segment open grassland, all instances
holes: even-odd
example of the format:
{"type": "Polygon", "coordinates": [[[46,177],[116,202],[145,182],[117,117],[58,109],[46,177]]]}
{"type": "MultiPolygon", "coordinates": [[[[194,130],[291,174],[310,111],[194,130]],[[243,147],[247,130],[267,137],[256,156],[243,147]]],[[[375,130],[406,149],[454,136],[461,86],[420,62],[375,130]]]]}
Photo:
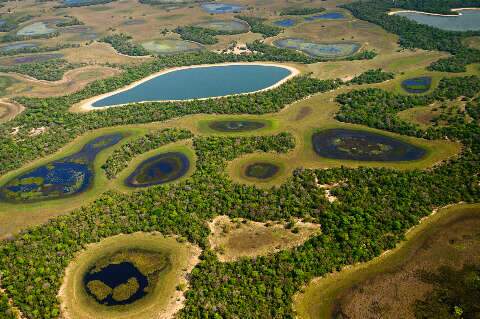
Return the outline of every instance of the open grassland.
{"type": "Polygon", "coordinates": [[[209,242],[213,250],[216,251],[219,260],[224,262],[233,261],[243,257],[253,257],[276,252],[285,249],[300,245],[310,237],[320,233],[320,225],[296,221],[292,221],[288,223],[276,222],[270,222],[262,223],[239,219],[232,220],[227,216],[218,216],[209,223],[211,232],[209,242]]]}
{"type": "Polygon", "coordinates": [[[478,226],[480,222],[480,204],[462,204],[442,209],[426,218],[417,226],[407,233],[406,240],[396,248],[368,262],[347,267],[339,271],[321,278],[314,279],[295,299],[295,308],[299,317],[304,319],[317,318],[329,318],[333,316],[335,311],[344,313],[350,318],[365,318],[374,314],[383,317],[393,317],[412,318],[412,303],[417,299],[423,299],[427,293],[431,290],[431,286],[420,281],[419,276],[420,270],[434,271],[444,264],[460,269],[464,263],[480,262],[479,250],[480,242],[478,236],[478,226]]]}
{"type": "Polygon", "coordinates": [[[480,49],[480,36],[474,36],[476,37],[471,37],[465,40],[465,44],[472,48],[479,49],[480,49]]]}
{"type": "Polygon", "coordinates": [[[5,75],[13,79],[15,84],[9,87],[7,96],[19,96],[38,97],[61,96],[73,93],[83,88],[88,84],[96,80],[107,78],[120,73],[121,71],[115,68],[100,66],[88,66],[80,68],[74,69],[66,72],[61,80],[57,81],[50,81],[38,80],[25,75],[9,73],[5,75]]]}
{"type": "Polygon", "coordinates": [[[66,269],[64,281],[59,293],[63,317],[69,319],[82,318],[86,319],[109,318],[147,318],[169,318],[181,308],[184,293],[175,289],[180,285],[187,287],[186,274],[190,272],[197,263],[201,251],[198,247],[188,243],[181,243],[172,237],[165,237],[158,233],[136,233],[127,235],[119,235],[105,239],[98,243],[87,246],[84,250],[78,253],[76,257],[66,269]],[[137,250],[157,252],[163,255],[168,255],[171,266],[159,275],[153,290],[148,292],[146,296],[128,305],[114,306],[107,306],[97,303],[85,290],[83,280],[84,276],[97,260],[121,250],[137,250]]]}
{"type": "Polygon", "coordinates": [[[25,109],[22,105],[4,99],[0,99],[0,123],[6,122],[12,119],[19,114],[25,109]]]}
{"type": "Polygon", "coordinates": [[[192,140],[184,140],[178,142],[172,143],[142,154],[136,157],[130,162],[128,167],[121,172],[113,181],[112,185],[114,189],[119,191],[128,192],[137,191],[142,189],[142,187],[129,187],[125,185],[126,179],[134,172],[138,165],[149,158],[163,153],[172,152],[180,152],[186,155],[190,163],[188,171],[182,177],[169,183],[177,183],[189,178],[195,170],[196,164],[196,156],[192,148],[192,140]]]}

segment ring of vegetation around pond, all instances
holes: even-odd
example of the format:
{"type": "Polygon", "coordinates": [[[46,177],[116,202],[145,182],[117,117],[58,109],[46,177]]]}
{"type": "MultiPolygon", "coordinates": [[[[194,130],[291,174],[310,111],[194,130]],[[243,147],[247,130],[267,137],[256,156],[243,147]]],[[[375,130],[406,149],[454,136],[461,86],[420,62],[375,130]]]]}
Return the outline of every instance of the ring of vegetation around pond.
{"type": "Polygon", "coordinates": [[[270,179],[276,175],[280,170],[279,166],[273,163],[267,162],[255,162],[246,166],[245,171],[244,173],[246,177],[251,178],[262,180],[266,180],[270,179]]]}
{"type": "Polygon", "coordinates": [[[299,38],[286,38],[282,39],[274,40],[273,45],[278,47],[283,48],[291,49],[300,51],[310,56],[314,57],[318,57],[331,59],[345,57],[352,55],[356,53],[360,50],[361,45],[359,43],[351,42],[325,43],[320,43],[310,42],[306,40],[299,38]]]}
{"type": "Polygon", "coordinates": [[[52,53],[50,54],[33,54],[20,56],[0,58],[0,66],[9,66],[21,64],[32,63],[42,62],[50,60],[62,58],[64,55],[60,53],[52,53]]]}
{"type": "Polygon", "coordinates": [[[49,26],[50,23],[46,23],[46,22],[41,21],[39,22],[35,22],[24,27],[17,31],[17,35],[20,36],[37,36],[50,34],[56,32],[56,29],[49,26]]]}
{"type": "Polygon", "coordinates": [[[60,291],[59,296],[62,301],[63,314],[71,318],[149,318],[160,313],[170,312],[171,299],[180,297],[182,293],[175,290],[178,284],[184,284],[184,274],[190,271],[197,261],[200,249],[187,243],[180,243],[175,238],[165,237],[157,233],[152,234],[144,233],[135,233],[127,235],[119,235],[105,239],[99,243],[90,245],[71,262],[66,272],[64,283],[60,291]]]}
{"type": "Polygon", "coordinates": [[[203,50],[205,48],[201,44],[194,42],[185,40],[169,39],[165,39],[161,40],[154,40],[145,42],[141,44],[148,51],[156,54],[167,55],[182,53],[190,52],[194,52],[203,50]]]}
{"type": "Polygon", "coordinates": [[[324,20],[337,20],[344,19],[346,18],[344,14],[340,12],[331,12],[329,13],[325,13],[317,15],[315,15],[303,18],[307,21],[324,20]]]}
{"type": "Polygon", "coordinates": [[[125,181],[126,186],[133,187],[146,187],[171,182],[181,178],[186,175],[190,167],[190,161],[187,155],[182,152],[167,152],[152,157],[140,163],[133,172],[129,175],[125,181]]]}
{"type": "Polygon", "coordinates": [[[273,24],[274,24],[281,27],[291,27],[295,25],[297,23],[295,19],[281,19],[283,20],[278,20],[273,22],[273,24]]]}
{"type": "Polygon", "coordinates": [[[122,134],[111,134],[98,137],[85,144],[83,148],[77,153],[35,168],[11,179],[0,187],[0,200],[10,202],[20,203],[62,198],[79,194],[85,191],[90,187],[93,180],[94,173],[92,164],[99,152],[116,144],[124,137],[122,134]]]}
{"type": "Polygon", "coordinates": [[[421,76],[423,77],[418,77],[407,79],[403,81],[402,80],[401,86],[405,91],[409,93],[416,94],[424,93],[430,90],[432,83],[432,77],[426,76],[421,76]]]}
{"type": "Polygon", "coordinates": [[[194,25],[194,26],[221,32],[236,33],[244,33],[249,31],[250,27],[245,21],[241,20],[214,20],[210,21],[204,22],[194,25]]]}
{"type": "Polygon", "coordinates": [[[359,130],[341,129],[330,129],[316,132],[312,136],[312,145],[316,154],[321,157],[346,160],[365,161],[393,162],[402,161],[411,161],[418,160],[425,156],[426,150],[406,142],[384,135],[359,130]]]}

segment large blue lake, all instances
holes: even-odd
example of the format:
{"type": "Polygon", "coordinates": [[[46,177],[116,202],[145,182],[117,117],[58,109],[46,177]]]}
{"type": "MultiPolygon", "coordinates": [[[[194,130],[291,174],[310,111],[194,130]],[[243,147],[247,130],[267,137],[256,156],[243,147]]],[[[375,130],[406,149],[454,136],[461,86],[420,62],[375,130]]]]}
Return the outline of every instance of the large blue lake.
{"type": "Polygon", "coordinates": [[[445,16],[431,15],[423,13],[417,12],[402,12],[396,13],[396,15],[405,17],[418,23],[424,24],[444,30],[451,31],[480,31],[480,10],[460,10],[462,11],[457,11],[461,14],[457,16],[445,16]]]}
{"type": "Polygon", "coordinates": [[[177,70],[172,72],[160,75],[127,90],[99,100],[92,104],[93,107],[101,107],[146,101],[185,100],[190,99],[214,97],[252,92],[270,87],[291,74],[290,70],[282,67],[262,65],[226,65],[222,66],[212,66],[177,70]]]}

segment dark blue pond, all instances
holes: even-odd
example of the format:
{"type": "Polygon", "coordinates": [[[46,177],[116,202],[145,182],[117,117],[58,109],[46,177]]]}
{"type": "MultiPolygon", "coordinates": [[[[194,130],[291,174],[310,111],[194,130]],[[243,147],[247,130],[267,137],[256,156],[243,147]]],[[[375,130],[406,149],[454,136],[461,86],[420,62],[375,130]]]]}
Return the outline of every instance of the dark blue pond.
{"type": "Polygon", "coordinates": [[[274,22],[275,25],[283,27],[290,27],[295,25],[296,23],[297,22],[293,19],[286,19],[282,20],[279,20],[274,22]]]}
{"type": "Polygon", "coordinates": [[[291,71],[283,67],[260,65],[234,65],[203,67],[183,69],[163,74],[127,90],[99,100],[92,104],[93,108],[146,101],[177,100],[185,100],[190,99],[215,97],[234,94],[246,93],[264,89],[271,86],[290,75],[291,71]]]}
{"type": "Polygon", "coordinates": [[[430,88],[432,83],[432,78],[430,77],[424,76],[426,77],[418,77],[404,80],[401,84],[402,88],[409,93],[417,93],[415,94],[423,93],[427,92],[430,88]]]}
{"type": "Polygon", "coordinates": [[[112,134],[99,137],[86,144],[79,152],[72,155],[36,168],[28,172],[14,178],[0,188],[0,199],[7,201],[19,202],[28,202],[49,199],[59,198],[74,195],[83,192],[90,186],[93,179],[93,174],[92,163],[99,152],[118,143],[124,137],[120,134],[112,134]]]}
{"type": "Polygon", "coordinates": [[[248,177],[254,178],[262,180],[270,179],[271,178],[277,174],[279,170],[278,166],[272,163],[264,162],[256,162],[258,163],[253,163],[247,166],[245,171],[245,175],[248,177]]]}
{"type": "Polygon", "coordinates": [[[349,160],[366,161],[382,161],[386,162],[395,161],[407,161],[420,159],[426,154],[426,150],[397,139],[382,135],[358,130],[340,129],[331,129],[314,133],[312,137],[312,144],[315,152],[320,156],[328,158],[349,160]]]}
{"type": "Polygon", "coordinates": [[[99,271],[95,272],[93,267],[85,276],[84,281],[85,288],[89,295],[93,297],[99,303],[109,306],[130,304],[144,297],[147,293],[144,289],[148,287],[149,283],[147,277],[140,272],[131,262],[123,262],[118,264],[110,264],[99,271]],[[114,295],[113,291],[117,287],[128,282],[129,278],[131,281],[133,277],[138,283],[138,288],[135,292],[131,294],[129,298],[122,300],[117,300],[113,297],[114,295]],[[106,297],[101,299],[89,288],[88,283],[94,281],[99,281],[111,288],[112,290],[106,297]]]}
{"type": "Polygon", "coordinates": [[[154,156],[142,162],[128,178],[126,179],[125,184],[130,187],[143,187],[161,184],[176,180],[185,175],[188,171],[190,164],[188,157],[184,154],[180,152],[169,152],[154,156]]]}
{"type": "Polygon", "coordinates": [[[318,19],[335,20],[340,19],[344,19],[345,17],[346,16],[342,13],[338,12],[330,12],[332,13],[327,13],[305,17],[305,20],[308,21],[313,21],[318,19]]]}
{"type": "Polygon", "coordinates": [[[208,124],[209,128],[217,131],[224,132],[242,132],[256,130],[265,127],[265,123],[256,121],[242,120],[226,120],[222,121],[213,121],[208,124]]]}
{"type": "Polygon", "coordinates": [[[205,3],[201,5],[202,8],[209,13],[219,14],[220,13],[226,13],[239,12],[245,9],[245,7],[240,5],[221,3],[211,2],[213,3],[205,3]]]}

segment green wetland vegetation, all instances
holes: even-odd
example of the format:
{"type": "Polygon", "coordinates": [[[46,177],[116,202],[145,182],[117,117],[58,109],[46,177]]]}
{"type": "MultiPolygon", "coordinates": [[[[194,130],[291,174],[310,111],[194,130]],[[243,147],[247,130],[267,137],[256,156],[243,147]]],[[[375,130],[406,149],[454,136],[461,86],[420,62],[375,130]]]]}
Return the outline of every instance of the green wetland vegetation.
{"type": "MultiPolygon", "coordinates": [[[[477,49],[463,47],[463,39],[474,34],[445,32],[385,13],[395,8],[424,10],[444,13],[459,2],[447,0],[439,4],[432,0],[420,2],[375,0],[344,5],[356,17],[379,25],[398,36],[402,47],[448,51],[451,56],[431,64],[429,72],[452,72],[434,76],[435,84],[420,95],[393,89],[387,81],[400,87],[402,82],[391,73],[375,68],[349,80],[320,80],[309,74],[301,74],[270,90],[214,99],[136,103],[90,112],[79,112],[79,105],[87,99],[120,89],[157,72],[179,66],[239,62],[271,61],[311,64],[325,60],[258,41],[246,44],[256,52],[250,55],[218,54],[207,51],[153,57],[147,62],[122,67],[122,74],[92,83],[68,96],[39,98],[15,97],[15,101],[25,106],[25,111],[9,122],[0,125],[0,184],[28,189],[41,183],[42,193],[51,189],[51,183],[26,176],[38,167],[57,168],[49,164],[72,156],[74,164],[85,164],[74,157],[89,140],[100,148],[109,144],[96,138],[118,134],[125,136],[92,159],[91,169],[95,174],[92,188],[77,196],[28,203],[0,203],[3,240],[0,244],[0,316],[10,318],[16,307],[28,319],[73,318],[147,318],[172,311],[180,318],[294,318],[300,309],[294,306],[295,296],[314,279],[341,271],[346,266],[368,262],[410,237],[409,232],[425,218],[418,229],[441,214],[429,216],[440,207],[458,203],[474,204],[480,202],[480,79],[478,69],[461,75],[468,65],[479,62],[477,49]],[[278,222],[292,228],[297,220],[321,225],[319,231],[295,247],[253,257],[221,262],[210,244],[208,222],[221,215],[269,224],[278,222]],[[459,112],[442,112],[442,125],[420,126],[399,115],[403,112],[442,103],[460,103],[459,112]],[[143,187],[131,189],[123,183],[130,177],[143,187]],[[339,155],[334,158],[318,156],[319,146],[330,148],[324,155],[339,155]],[[324,132],[335,133],[325,140],[324,132]]],[[[424,274],[421,279],[432,286],[431,296],[414,302],[417,318],[430,317],[432,309],[448,315],[461,313],[466,317],[475,312],[475,288],[478,265],[464,263],[461,267],[440,269],[424,274]],[[455,283],[469,281],[459,289],[455,283]]],[[[135,56],[152,54],[126,34],[113,34],[102,38],[120,53],[135,56]]],[[[278,35],[282,29],[268,24],[262,17],[236,16],[250,25],[252,31],[267,37],[278,35]]],[[[343,60],[374,59],[377,53],[365,49],[343,60]]],[[[455,248],[466,244],[457,240],[455,248]]],[[[309,302],[319,304],[314,295],[309,302]]]]}

